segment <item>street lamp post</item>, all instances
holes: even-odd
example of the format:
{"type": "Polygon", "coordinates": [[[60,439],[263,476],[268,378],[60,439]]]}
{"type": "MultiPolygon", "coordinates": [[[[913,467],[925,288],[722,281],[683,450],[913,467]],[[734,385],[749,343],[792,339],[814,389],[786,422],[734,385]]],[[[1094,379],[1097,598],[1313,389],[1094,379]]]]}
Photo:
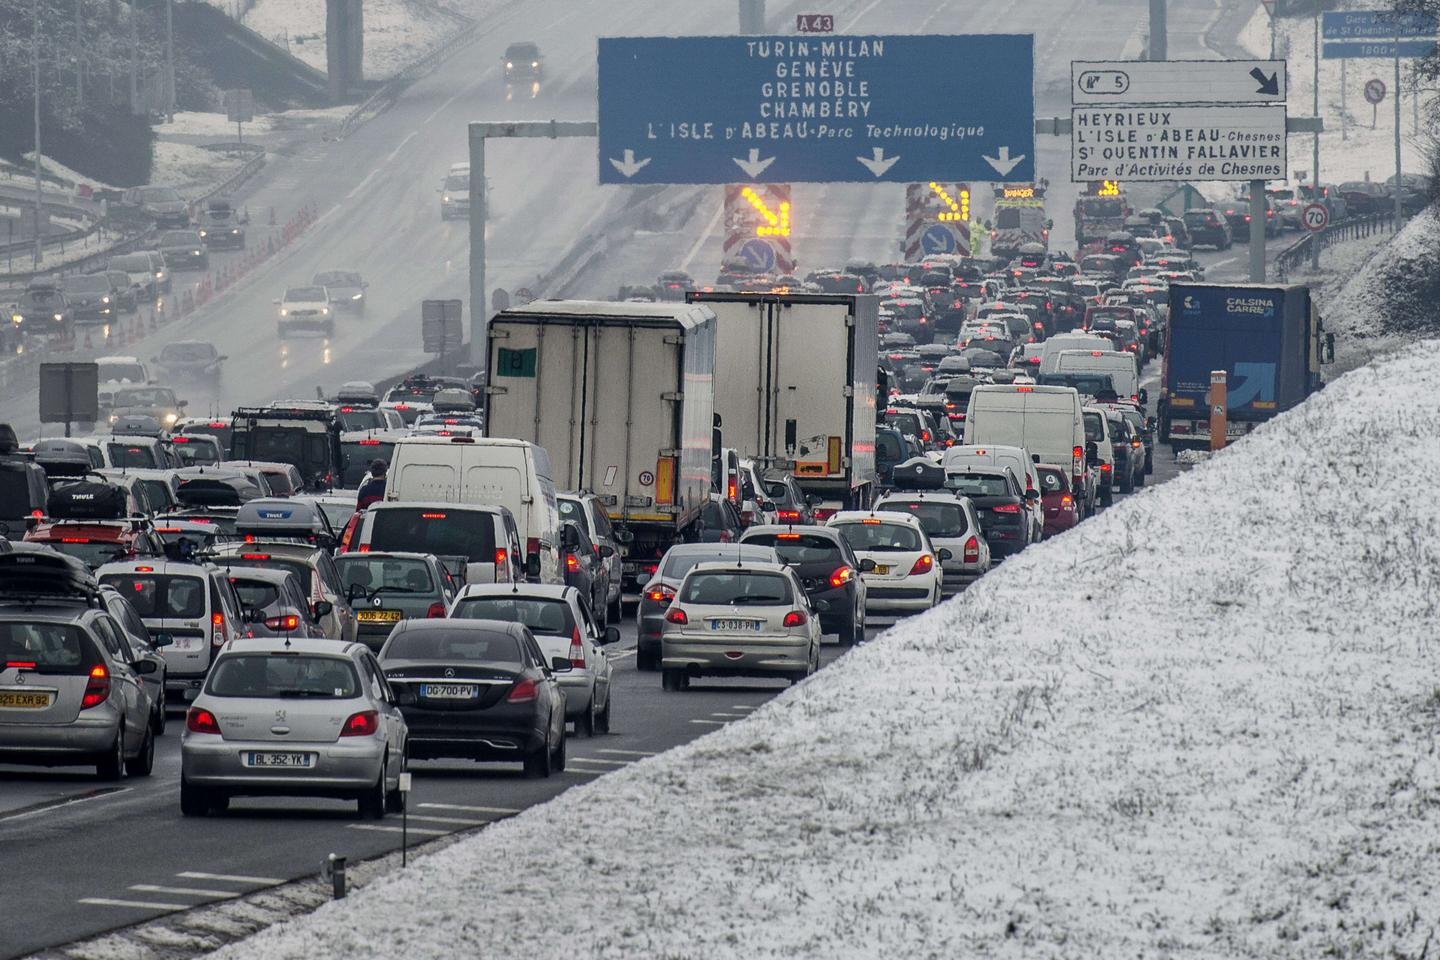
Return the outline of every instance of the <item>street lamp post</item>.
{"type": "Polygon", "coordinates": [[[35,233],[34,264],[38,267],[43,257],[43,216],[40,85],[40,21],[39,0],[32,0],[32,66],[34,145],[34,175],[35,197],[34,226],[35,233]]]}

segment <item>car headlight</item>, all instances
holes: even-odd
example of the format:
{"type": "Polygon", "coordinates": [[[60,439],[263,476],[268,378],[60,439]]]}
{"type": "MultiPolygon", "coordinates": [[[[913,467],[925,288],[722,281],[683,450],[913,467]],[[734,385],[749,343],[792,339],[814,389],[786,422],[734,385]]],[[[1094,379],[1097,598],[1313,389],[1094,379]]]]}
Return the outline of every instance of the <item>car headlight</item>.
{"type": "Polygon", "coordinates": [[[321,315],[328,315],[330,311],[328,307],[321,307],[321,315]]]}
{"type": "Polygon", "coordinates": [[[63,320],[63,314],[59,313],[53,314],[53,319],[58,322],[63,320]]]}
{"type": "Polygon", "coordinates": [[[231,230],[232,235],[239,235],[241,231],[240,232],[240,228],[236,227],[231,230]]]}
{"type": "Polygon", "coordinates": [[[364,293],[357,293],[352,296],[351,300],[356,301],[363,299],[364,293]]]}
{"type": "Polygon", "coordinates": [[[112,424],[118,420],[118,415],[114,414],[110,414],[108,418],[108,422],[112,424]]]}
{"type": "Polygon", "coordinates": [[[206,230],[199,230],[198,233],[199,237],[204,238],[208,235],[206,230]]]}
{"type": "Polygon", "coordinates": [[[505,66],[507,70],[513,69],[513,62],[507,61],[505,66]]]}
{"type": "Polygon", "coordinates": [[[538,68],[538,61],[532,61],[532,65],[531,63],[532,68],[538,68]]]}
{"type": "Polygon", "coordinates": [[[280,309],[280,314],[282,317],[288,315],[288,311],[285,307],[280,309]]]}
{"type": "Polygon", "coordinates": [[[175,413],[166,413],[163,419],[166,425],[173,425],[178,419],[178,415],[175,413]]]}
{"type": "Polygon", "coordinates": [[[451,202],[451,197],[445,194],[442,198],[442,202],[447,203],[451,202]]]}
{"type": "Polygon", "coordinates": [[[101,303],[105,304],[109,304],[111,302],[111,298],[107,295],[101,297],[101,303]]]}
{"type": "Polygon", "coordinates": [[[17,313],[18,314],[12,314],[11,319],[12,323],[18,325],[22,323],[24,319],[22,315],[17,313]]]}
{"type": "Polygon", "coordinates": [[[163,271],[158,271],[155,273],[155,277],[157,280],[161,280],[165,277],[163,271]]]}
{"type": "Polygon", "coordinates": [[[192,255],[194,255],[199,256],[200,255],[202,251],[198,249],[192,251],[192,255]]]}

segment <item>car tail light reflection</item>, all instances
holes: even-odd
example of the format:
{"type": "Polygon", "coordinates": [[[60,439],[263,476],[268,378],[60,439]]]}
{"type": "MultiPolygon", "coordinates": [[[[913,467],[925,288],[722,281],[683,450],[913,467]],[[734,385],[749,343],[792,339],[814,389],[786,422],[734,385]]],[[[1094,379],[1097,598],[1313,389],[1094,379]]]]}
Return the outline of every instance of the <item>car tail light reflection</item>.
{"type": "Polygon", "coordinates": [[[224,615],[220,612],[216,612],[212,614],[212,645],[217,646],[223,645],[227,639],[225,635],[225,624],[224,615]]]}
{"type": "Polygon", "coordinates": [[[379,727],[379,711],[370,710],[353,713],[344,723],[340,736],[370,736],[375,734],[379,727]]]}
{"type": "Polygon", "coordinates": [[[783,627],[788,628],[803,626],[808,622],[808,617],[802,610],[792,610],[785,615],[782,623],[783,627]]]}
{"type": "Polygon", "coordinates": [[[111,687],[111,680],[107,669],[103,664],[94,666],[89,673],[81,704],[81,709],[88,709],[102,704],[109,698],[111,687]]]}
{"type": "Polygon", "coordinates": [[[221,731],[217,719],[214,714],[207,710],[193,706],[187,711],[186,720],[186,730],[192,733],[220,735],[221,731]]]}

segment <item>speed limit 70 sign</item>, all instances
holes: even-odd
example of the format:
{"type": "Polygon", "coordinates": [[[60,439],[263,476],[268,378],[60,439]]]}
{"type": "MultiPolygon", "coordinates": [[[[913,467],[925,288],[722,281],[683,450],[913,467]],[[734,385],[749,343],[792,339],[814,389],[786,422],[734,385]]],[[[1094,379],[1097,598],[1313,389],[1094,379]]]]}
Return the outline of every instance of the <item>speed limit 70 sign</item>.
{"type": "Polygon", "coordinates": [[[1302,211],[1302,219],[1305,226],[1308,230],[1315,231],[1323,230],[1328,224],[1329,215],[1328,210],[1323,204],[1317,202],[1306,205],[1302,211]]]}

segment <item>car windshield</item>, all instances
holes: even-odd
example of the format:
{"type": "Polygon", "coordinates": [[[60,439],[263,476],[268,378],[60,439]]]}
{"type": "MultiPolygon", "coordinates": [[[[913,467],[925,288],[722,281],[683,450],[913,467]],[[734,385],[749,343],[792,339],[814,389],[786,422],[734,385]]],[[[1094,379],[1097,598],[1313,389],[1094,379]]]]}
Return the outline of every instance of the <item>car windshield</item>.
{"type": "Polygon", "coordinates": [[[1011,492],[1005,478],[999,475],[975,473],[946,474],[945,487],[967,496],[978,497],[1009,496],[1011,492]]]}
{"type": "Polygon", "coordinates": [[[918,319],[924,316],[923,308],[918,302],[891,300],[882,303],[882,307],[901,319],[918,319]]]}
{"type": "Polygon", "coordinates": [[[110,268],[128,273],[135,273],[150,272],[152,265],[149,255],[144,254],[131,254],[113,257],[109,262],[110,268]]]}
{"type": "Polygon", "coordinates": [[[849,522],[837,525],[841,534],[853,550],[888,552],[911,551],[922,549],[922,543],[919,533],[910,527],[876,520],[849,522]]]}
{"type": "Polygon", "coordinates": [[[337,420],[342,431],[360,431],[385,428],[387,424],[384,414],[377,408],[359,408],[352,407],[340,409],[337,413],[337,420]]]}
{"type": "Polygon", "coordinates": [[[465,192],[469,190],[469,175],[451,175],[446,177],[444,184],[444,190],[451,192],[465,192]]]}
{"type": "Polygon", "coordinates": [[[356,505],[353,499],[335,500],[315,500],[316,505],[325,516],[333,531],[342,531],[356,511],[356,505]]]}
{"type": "Polygon", "coordinates": [[[785,577],[776,574],[756,571],[698,571],[688,576],[680,592],[681,602],[708,605],[749,605],[788,606],[793,602],[791,589],[785,577]]]}
{"type": "Polygon", "coordinates": [[[744,543],[773,547],[783,562],[794,564],[805,564],[825,562],[833,562],[838,565],[844,559],[839,545],[827,537],[810,534],[785,532],[781,533],[765,533],[746,537],[744,543]]]}
{"type": "Polygon", "coordinates": [[[932,538],[938,537],[947,538],[959,537],[965,532],[967,525],[964,509],[957,501],[953,503],[930,501],[887,501],[878,507],[883,510],[908,513],[917,517],[925,533],[932,538]]]}
{"type": "Polygon", "coordinates": [[[108,459],[112,467],[149,468],[161,468],[165,466],[159,462],[157,453],[151,446],[119,442],[108,442],[106,446],[108,459]]]}
{"type": "Polygon", "coordinates": [[[536,635],[569,637],[576,626],[568,603],[564,599],[506,595],[465,598],[459,601],[451,616],[464,619],[488,619],[524,624],[536,635]]]}
{"type": "Polygon", "coordinates": [[[422,559],[362,555],[337,558],[336,563],[348,594],[352,592],[358,596],[372,596],[378,592],[405,594],[433,594],[438,592],[428,564],[422,559]]]}
{"type": "Polygon", "coordinates": [[[359,287],[362,279],[358,273],[347,271],[328,271],[316,275],[313,282],[316,286],[331,287],[359,287]]]}
{"type": "Polygon", "coordinates": [[[100,578],[101,582],[115,587],[130,603],[141,617],[147,619],[160,619],[169,618],[198,620],[206,615],[206,597],[205,582],[201,577],[145,573],[107,575],[100,578]]]}
{"type": "Polygon", "coordinates": [[[1086,436],[1087,442],[1100,442],[1104,440],[1105,435],[1103,414],[1087,412],[1084,415],[1086,436]]]}
{"type": "Polygon", "coordinates": [[[311,287],[288,288],[283,299],[288,302],[313,302],[326,300],[325,291],[322,287],[309,286],[311,287]]]}
{"type": "Polygon", "coordinates": [[[0,663],[15,662],[33,664],[38,673],[60,673],[83,672],[91,659],[79,627],[69,624],[11,622],[0,622],[0,663]]]}
{"type": "Polygon", "coordinates": [[[503,665],[512,669],[518,669],[523,663],[519,642],[515,637],[505,634],[469,629],[431,630],[406,630],[393,633],[384,651],[384,661],[403,660],[480,663],[503,665]]]}
{"type": "Polygon", "coordinates": [[[995,211],[995,228],[1000,229],[1014,229],[1021,227],[1021,220],[1020,211],[1013,207],[1003,207],[995,211]]]}
{"type": "Polygon", "coordinates": [[[61,282],[61,288],[67,293],[105,293],[110,291],[109,279],[103,275],[83,275],[65,278],[61,282]]]}
{"type": "Polygon", "coordinates": [[[102,361],[98,361],[98,378],[100,382],[113,381],[121,381],[142,382],[146,379],[144,368],[137,362],[102,361]]]}
{"type": "Polygon", "coordinates": [[[210,696],[246,698],[304,698],[349,699],[356,697],[359,691],[359,679],[352,664],[348,660],[337,657],[283,653],[239,653],[221,657],[211,672],[205,691],[210,696]]]}
{"type": "Polygon", "coordinates": [[[161,351],[159,356],[162,362],[171,361],[192,361],[212,359],[216,354],[215,349],[211,343],[172,343],[165,346],[161,351]]]}
{"type": "Polygon", "coordinates": [[[766,480],[761,481],[762,485],[767,496],[778,502],[787,503],[793,501],[789,486],[782,480],[766,480]]]}
{"type": "Polygon", "coordinates": [[[505,55],[507,59],[513,60],[536,59],[539,55],[538,47],[532,43],[521,43],[517,44],[513,44],[506,49],[505,55]]]}
{"type": "Polygon", "coordinates": [[[176,405],[176,398],[172,390],[168,388],[124,388],[116,391],[113,402],[116,407],[131,406],[168,406],[172,407],[176,405]]]}
{"type": "Polygon", "coordinates": [[[447,556],[464,556],[470,563],[493,563],[497,546],[494,533],[495,515],[487,511],[449,508],[400,507],[375,510],[370,523],[369,547],[373,550],[392,552],[409,552],[447,556]]]}
{"type": "Polygon", "coordinates": [[[40,306],[57,302],[61,295],[58,288],[40,287],[27,290],[22,295],[23,302],[40,306]]]}
{"type": "Polygon", "coordinates": [[[1109,197],[1086,197],[1081,200],[1082,209],[1085,215],[1095,217],[1119,217],[1123,215],[1123,207],[1119,198],[1109,197]]]}
{"type": "Polygon", "coordinates": [[[181,202],[182,198],[175,189],[167,187],[142,187],[140,191],[140,196],[143,202],[153,203],[166,202],[181,202]]]}

